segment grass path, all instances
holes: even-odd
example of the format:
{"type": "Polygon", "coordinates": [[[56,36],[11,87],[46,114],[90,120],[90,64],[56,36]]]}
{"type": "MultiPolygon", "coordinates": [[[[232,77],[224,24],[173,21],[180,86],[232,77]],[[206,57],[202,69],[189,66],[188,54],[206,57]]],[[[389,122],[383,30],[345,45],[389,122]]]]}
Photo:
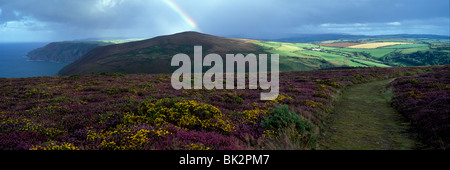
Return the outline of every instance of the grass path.
{"type": "Polygon", "coordinates": [[[410,128],[408,123],[404,122],[401,115],[396,112],[390,105],[390,103],[393,93],[384,87],[394,79],[376,81],[363,84],[355,85],[344,91],[337,103],[335,110],[325,126],[329,128],[323,132],[321,136],[320,149],[324,149],[339,150],[343,149],[348,150],[391,150],[414,149],[417,145],[413,137],[406,131],[410,128]]]}

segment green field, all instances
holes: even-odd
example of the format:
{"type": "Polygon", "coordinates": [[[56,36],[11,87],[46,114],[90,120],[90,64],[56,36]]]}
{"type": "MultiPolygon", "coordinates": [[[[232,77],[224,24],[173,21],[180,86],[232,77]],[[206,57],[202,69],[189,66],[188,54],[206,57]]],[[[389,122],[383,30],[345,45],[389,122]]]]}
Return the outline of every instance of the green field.
{"type": "Polygon", "coordinates": [[[400,45],[396,45],[384,47],[381,48],[397,49],[406,49],[410,48],[425,47],[429,47],[429,45],[427,44],[398,44],[400,45]]]}
{"type": "Polygon", "coordinates": [[[421,52],[428,51],[431,49],[427,46],[424,46],[420,47],[409,48],[403,49],[399,49],[397,50],[404,54],[408,54],[413,53],[419,51],[423,51],[421,52]]]}
{"type": "Polygon", "coordinates": [[[383,56],[392,52],[396,50],[394,49],[379,48],[375,49],[362,49],[344,48],[326,47],[327,48],[332,48],[329,50],[333,50],[345,52],[363,52],[368,53],[373,57],[378,58],[383,57],[383,56]]]}
{"type": "MultiPolygon", "coordinates": [[[[363,39],[359,40],[352,40],[351,42],[369,43],[378,42],[408,42],[413,44],[403,44],[381,47],[373,49],[360,49],[340,47],[334,47],[320,46],[316,44],[304,43],[290,43],[266,41],[262,41],[254,42],[254,44],[260,46],[263,52],[275,54],[279,54],[280,58],[281,70],[287,71],[296,70],[309,70],[332,67],[388,67],[396,65],[409,65],[409,63],[398,63],[387,62],[386,57],[399,52],[402,54],[411,54],[419,51],[423,52],[430,51],[445,51],[448,46],[448,43],[439,41],[439,42],[432,40],[406,39],[379,39],[375,40],[369,39],[363,39]],[[444,49],[430,48],[430,44],[433,44],[444,49]]],[[[337,43],[348,42],[345,40],[332,40],[321,42],[319,43],[337,43]]]]}

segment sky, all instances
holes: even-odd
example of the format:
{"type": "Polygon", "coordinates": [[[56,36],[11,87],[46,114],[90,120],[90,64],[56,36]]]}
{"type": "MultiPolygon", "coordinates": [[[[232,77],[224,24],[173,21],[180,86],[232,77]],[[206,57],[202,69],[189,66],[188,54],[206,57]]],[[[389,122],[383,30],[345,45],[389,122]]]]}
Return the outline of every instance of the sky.
{"type": "Polygon", "coordinates": [[[0,42],[43,42],[73,40],[92,38],[150,38],[161,35],[166,35],[186,31],[196,31],[219,36],[264,39],[271,39],[291,37],[303,34],[313,34],[336,33],[373,35],[400,34],[426,34],[449,35],[450,23],[449,0],[0,0],[0,42]]]}

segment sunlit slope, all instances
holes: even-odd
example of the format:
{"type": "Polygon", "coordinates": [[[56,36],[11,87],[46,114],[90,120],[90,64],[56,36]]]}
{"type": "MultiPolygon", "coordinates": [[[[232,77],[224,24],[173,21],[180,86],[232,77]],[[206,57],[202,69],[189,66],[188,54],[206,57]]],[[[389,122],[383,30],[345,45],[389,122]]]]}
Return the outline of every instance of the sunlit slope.
{"type": "Polygon", "coordinates": [[[282,42],[260,41],[254,43],[258,45],[266,52],[280,54],[282,60],[285,60],[287,65],[293,65],[292,70],[301,70],[306,68],[294,67],[301,63],[315,69],[327,67],[379,67],[402,66],[440,65],[450,64],[450,42],[446,40],[418,39],[378,39],[374,40],[368,39],[362,39],[360,40],[334,40],[319,42],[314,44],[308,43],[288,43],[282,42]],[[311,61],[321,61],[322,64],[315,62],[311,65],[311,61]]]}
{"type": "MultiPolygon", "coordinates": [[[[369,56],[365,56],[357,52],[341,50],[337,50],[341,48],[326,47],[313,44],[299,43],[291,43],[269,42],[260,41],[255,43],[263,48],[265,52],[275,53],[279,54],[281,59],[290,61],[293,63],[287,63],[292,65],[302,63],[311,68],[316,69],[324,68],[329,67],[367,67],[371,66],[382,67],[389,67],[380,61],[373,58],[369,56]]],[[[294,67],[293,70],[300,69],[294,67]]]]}

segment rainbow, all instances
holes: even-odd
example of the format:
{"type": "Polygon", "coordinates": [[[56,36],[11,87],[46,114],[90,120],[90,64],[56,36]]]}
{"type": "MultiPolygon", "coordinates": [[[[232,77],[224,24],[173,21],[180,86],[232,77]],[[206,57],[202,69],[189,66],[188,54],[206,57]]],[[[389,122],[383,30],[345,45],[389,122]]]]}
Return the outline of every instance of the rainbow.
{"type": "Polygon", "coordinates": [[[163,0],[163,2],[164,2],[176,13],[184,20],[184,22],[188,24],[190,28],[196,31],[199,31],[199,29],[197,25],[194,20],[187,15],[181,8],[171,0],[163,0]]]}

